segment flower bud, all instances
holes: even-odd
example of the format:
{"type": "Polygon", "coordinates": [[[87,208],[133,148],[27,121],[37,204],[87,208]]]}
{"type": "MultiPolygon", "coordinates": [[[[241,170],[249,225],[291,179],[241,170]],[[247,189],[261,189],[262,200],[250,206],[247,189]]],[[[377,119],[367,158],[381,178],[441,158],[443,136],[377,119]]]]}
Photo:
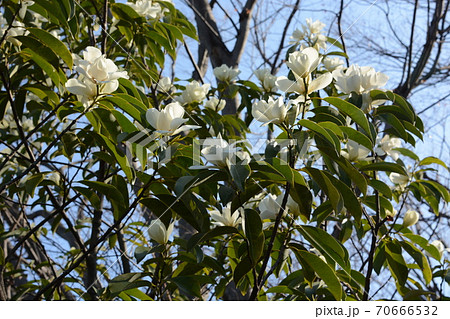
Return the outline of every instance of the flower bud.
{"type": "Polygon", "coordinates": [[[418,222],[419,218],[419,213],[416,211],[412,210],[408,210],[405,214],[405,215],[403,219],[403,226],[405,227],[409,227],[414,225],[418,222]]]}

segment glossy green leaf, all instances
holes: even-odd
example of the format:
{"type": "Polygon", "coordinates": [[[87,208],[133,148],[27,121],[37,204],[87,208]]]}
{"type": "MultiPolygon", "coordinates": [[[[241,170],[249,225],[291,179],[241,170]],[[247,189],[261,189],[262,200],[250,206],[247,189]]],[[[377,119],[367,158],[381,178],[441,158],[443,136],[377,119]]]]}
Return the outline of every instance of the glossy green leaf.
{"type": "Polygon", "coordinates": [[[325,283],[328,289],[332,294],[336,300],[342,300],[342,288],[339,280],[334,270],[326,263],[316,255],[312,253],[305,251],[298,251],[298,255],[307,263],[310,265],[310,266],[325,283]]]}
{"type": "Polygon", "coordinates": [[[334,106],[347,115],[357,124],[362,127],[368,136],[374,141],[374,136],[371,136],[371,132],[368,121],[363,111],[352,104],[339,98],[335,97],[328,97],[323,99],[334,106]]]}
{"type": "Polygon", "coordinates": [[[245,234],[247,238],[249,247],[249,256],[254,266],[257,263],[263,252],[264,246],[264,234],[262,231],[262,222],[259,213],[254,210],[246,209],[245,212],[245,234]]]}

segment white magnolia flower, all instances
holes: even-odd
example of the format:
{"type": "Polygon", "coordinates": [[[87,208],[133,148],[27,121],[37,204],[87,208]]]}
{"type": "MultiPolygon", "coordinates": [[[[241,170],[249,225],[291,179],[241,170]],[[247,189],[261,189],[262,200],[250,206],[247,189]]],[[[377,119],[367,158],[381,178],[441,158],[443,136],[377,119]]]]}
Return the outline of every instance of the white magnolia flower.
{"type": "Polygon", "coordinates": [[[372,107],[376,107],[384,102],[383,100],[372,101],[369,93],[371,90],[383,88],[387,82],[389,78],[386,74],[380,72],[376,72],[374,68],[366,66],[361,68],[357,65],[351,65],[345,72],[343,68],[337,69],[332,72],[333,76],[336,81],[335,86],[344,93],[347,94],[354,92],[362,95],[363,101],[362,109],[365,111],[370,111],[372,107]]]}
{"type": "Polygon", "coordinates": [[[303,26],[304,32],[308,32],[312,34],[319,33],[320,33],[325,26],[325,24],[318,20],[317,20],[313,22],[311,18],[307,18],[306,21],[306,25],[303,26]]]}
{"type": "Polygon", "coordinates": [[[172,85],[171,79],[168,77],[161,77],[158,82],[158,83],[154,85],[155,89],[161,92],[167,93],[171,91],[172,85]]]}
{"type": "Polygon", "coordinates": [[[311,35],[310,40],[311,38],[312,47],[314,47],[314,49],[318,51],[321,49],[322,49],[326,50],[327,44],[327,37],[324,35],[320,33],[316,34],[311,35]]]}
{"type": "Polygon", "coordinates": [[[405,175],[393,172],[391,174],[390,172],[389,178],[391,181],[392,182],[400,187],[400,189],[402,189],[407,185],[410,180],[410,177],[405,175]]]}
{"type": "Polygon", "coordinates": [[[392,137],[392,139],[389,135],[385,135],[381,140],[379,143],[379,145],[375,150],[376,154],[380,156],[388,155],[392,157],[395,161],[397,160],[400,154],[400,152],[393,149],[396,148],[401,147],[401,139],[396,137],[392,137]]]}
{"type": "Polygon", "coordinates": [[[354,92],[359,93],[357,94],[367,93],[374,89],[378,89],[384,86],[387,82],[389,78],[386,74],[380,72],[376,72],[374,68],[366,66],[360,67],[357,65],[352,65],[347,69],[338,69],[333,72],[333,76],[336,81],[336,87],[343,92],[347,94],[354,92]]]}
{"type": "Polygon", "coordinates": [[[165,7],[164,10],[158,3],[154,2],[151,0],[137,0],[135,3],[131,2],[127,2],[126,4],[134,9],[139,15],[148,19],[159,19],[168,11],[165,7]]]}
{"type": "Polygon", "coordinates": [[[207,94],[210,88],[210,84],[208,84],[200,85],[200,83],[194,80],[186,86],[185,90],[183,91],[181,96],[176,96],[178,97],[174,98],[182,104],[188,104],[194,102],[201,102],[206,98],[206,94],[207,94]]]}
{"type": "Polygon", "coordinates": [[[306,93],[308,95],[313,92],[320,90],[328,86],[332,81],[332,74],[328,72],[321,75],[317,78],[311,81],[311,76],[309,76],[304,80],[307,84],[307,92],[302,78],[295,81],[290,81],[287,77],[283,76],[278,77],[276,83],[277,87],[282,91],[288,93],[295,92],[302,95],[306,93]]]}
{"type": "Polygon", "coordinates": [[[221,111],[225,107],[226,103],[226,101],[222,99],[219,100],[219,99],[215,97],[211,97],[210,99],[205,102],[204,106],[217,112],[221,111]]]}
{"type": "Polygon", "coordinates": [[[149,124],[158,132],[164,134],[174,135],[187,130],[191,129],[198,128],[198,126],[190,125],[179,126],[186,122],[189,120],[183,118],[185,111],[183,107],[177,102],[174,102],[169,104],[165,108],[160,111],[154,108],[149,109],[146,113],[146,118],[149,124]]]}
{"type": "Polygon", "coordinates": [[[257,79],[261,82],[263,82],[265,78],[266,74],[270,74],[270,70],[267,68],[262,68],[260,69],[254,70],[253,72],[257,79]]]}
{"type": "Polygon", "coordinates": [[[282,123],[285,120],[288,108],[284,103],[281,97],[274,101],[270,96],[267,102],[263,100],[253,103],[252,110],[252,115],[256,120],[265,124],[273,123],[278,124],[282,123]]]}
{"type": "Polygon", "coordinates": [[[259,81],[263,89],[267,92],[276,92],[277,88],[276,82],[277,78],[277,77],[271,74],[269,69],[268,68],[264,68],[262,69],[258,69],[253,72],[259,81]]]}
{"type": "Polygon", "coordinates": [[[26,14],[26,13],[28,6],[32,6],[34,3],[34,1],[21,1],[21,7],[19,11],[19,17],[23,20],[26,14]]]}
{"type": "Polygon", "coordinates": [[[348,140],[347,145],[346,151],[342,150],[340,154],[350,161],[369,160],[368,156],[371,151],[372,150],[370,150],[364,146],[352,140],[348,140]]]}
{"type": "Polygon", "coordinates": [[[322,62],[324,66],[327,70],[331,72],[335,70],[335,69],[342,68],[344,61],[341,59],[337,57],[332,58],[328,57],[325,57],[322,62]]]}
{"type": "Polygon", "coordinates": [[[201,152],[205,159],[210,163],[220,168],[224,168],[229,165],[238,163],[239,161],[243,161],[246,165],[250,160],[250,155],[246,152],[242,151],[241,148],[235,146],[237,142],[230,144],[222,138],[220,133],[217,138],[207,138],[203,143],[203,148],[201,152]]]}
{"type": "Polygon", "coordinates": [[[304,31],[297,28],[293,31],[291,38],[290,36],[290,39],[293,39],[288,43],[290,44],[294,44],[298,43],[304,39],[306,34],[305,33],[304,31]]]}
{"type": "Polygon", "coordinates": [[[156,241],[157,243],[162,244],[166,244],[168,241],[171,234],[173,230],[174,225],[172,222],[166,229],[166,226],[159,220],[161,219],[156,219],[151,222],[151,223],[148,229],[148,231],[150,238],[156,241]]]}
{"type": "Polygon", "coordinates": [[[403,219],[403,226],[405,227],[409,227],[414,225],[418,222],[419,218],[419,214],[417,211],[413,210],[408,210],[405,214],[404,218],[403,219]]]}
{"type": "Polygon", "coordinates": [[[126,71],[118,71],[118,68],[111,59],[106,58],[101,52],[100,50],[94,47],[88,46],[83,53],[83,59],[76,55],[73,55],[74,59],[75,69],[80,75],[77,79],[69,79],[65,85],[68,91],[79,96],[80,100],[85,104],[94,99],[98,95],[105,94],[109,94],[117,90],[119,85],[118,78],[129,78],[126,71]]]}
{"type": "Polygon", "coordinates": [[[298,78],[307,78],[311,72],[315,70],[322,59],[314,48],[309,47],[304,49],[301,51],[297,51],[289,54],[289,58],[286,64],[298,78]]]}
{"type": "Polygon", "coordinates": [[[241,71],[237,69],[230,67],[225,64],[223,64],[219,67],[215,67],[213,71],[214,75],[219,81],[228,82],[228,83],[234,80],[239,75],[241,71]]]}
{"type": "MultiPolygon", "coordinates": [[[[259,204],[260,216],[262,220],[267,219],[272,219],[272,220],[276,219],[281,207],[283,196],[283,194],[279,196],[278,197],[272,194],[269,194],[269,195],[262,200],[261,200],[259,204]]],[[[287,214],[285,210],[283,215],[287,214]]]]}
{"type": "Polygon", "coordinates": [[[237,209],[232,215],[231,212],[231,202],[230,202],[222,209],[222,213],[221,213],[216,209],[213,210],[209,212],[211,216],[211,218],[215,221],[212,223],[218,226],[224,226],[237,227],[241,222],[241,215],[243,215],[243,209],[241,208],[237,209]]]}

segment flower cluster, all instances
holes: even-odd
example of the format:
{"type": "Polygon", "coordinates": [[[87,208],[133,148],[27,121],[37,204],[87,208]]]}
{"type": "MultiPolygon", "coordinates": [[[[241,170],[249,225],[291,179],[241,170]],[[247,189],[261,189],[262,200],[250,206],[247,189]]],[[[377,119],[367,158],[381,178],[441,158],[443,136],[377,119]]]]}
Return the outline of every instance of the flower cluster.
{"type": "Polygon", "coordinates": [[[88,46],[83,53],[83,59],[74,54],[74,59],[75,69],[79,74],[78,78],[74,79],[70,79],[66,82],[65,86],[69,92],[76,94],[84,105],[86,105],[100,95],[105,94],[109,94],[117,90],[119,85],[118,78],[124,78],[128,79],[127,71],[119,71],[118,68],[111,59],[106,58],[106,56],[102,54],[100,50],[94,47],[88,46]]]}
{"type": "Polygon", "coordinates": [[[322,32],[322,30],[325,26],[325,24],[318,20],[313,22],[312,19],[306,19],[306,24],[302,26],[302,30],[298,29],[295,29],[291,37],[292,41],[289,43],[293,44],[297,44],[303,40],[305,40],[308,44],[310,46],[314,48],[318,51],[321,49],[326,49],[327,38],[322,32]]]}

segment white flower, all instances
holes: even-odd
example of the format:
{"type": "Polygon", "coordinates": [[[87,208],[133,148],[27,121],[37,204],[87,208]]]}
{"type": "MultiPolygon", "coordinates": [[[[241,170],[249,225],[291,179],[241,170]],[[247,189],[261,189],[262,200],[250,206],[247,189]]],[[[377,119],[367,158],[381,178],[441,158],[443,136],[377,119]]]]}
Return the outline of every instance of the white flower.
{"type": "Polygon", "coordinates": [[[250,158],[249,154],[245,152],[241,151],[241,149],[235,146],[237,142],[230,145],[227,141],[222,138],[220,133],[217,138],[207,138],[203,143],[203,148],[201,152],[205,159],[210,163],[220,168],[224,168],[228,166],[228,164],[236,164],[240,160],[244,160],[245,165],[249,162],[250,158]]]}
{"type": "Polygon", "coordinates": [[[264,123],[265,124],[273,123],[278,124],[284,122],[287,112],[287,107],[284,103],[281,97],[274,101],[270,96],[267,102],[263,100],[253,103],[252,110],[252,115],[256,120],[264,123]]]}
{"type": "Polygon", "coordinates": [[[320,34],[315,34],[311,35],[310,40],[311,38],[312,46],[313,46],[315,50],[319,51],[321,48],[325,50],[326,50],[327,44],[327,38],[325,35],[318,33],[320,34]]]}
{"type": "MultiPolygon", "coordinates": [[[[262,200],[261,200],[259,204],[260,216],[262,220],[267,219],[276,219],[281,207],[283,196],[284,195],[278,196],[278,197],[272,194],[269,194],[269,195],[262,200]]],[[[285,210],[284,215],[286,212],[285,210]]]]}
{"type": "Polygon", "coordinates": [[[352,65],[346,70],[341,68],[337,69],[332,72],[333,76],[336,81],[335,86],[341,91],[346,94],[349,94],[353,92],[363,95],[363,104],[362,109],[365,111],[370,111],[373,106],[376,106],[384,102],[384,100],[372,101],[369,94],[371,90],[382,88],[387,82],[389,78],[386,74],[380,72],[376,72],[374,68],[366,66],[361,68],[357,65],[352,65]]]}
{"type": "Polygon", "coordinates": [[[261,82],[263,82],[265,78],[266,74],[270,74],[270,70],[267,68],[261,68],[263,69],[258,69],[253,71],[253,72],[258,80],[261,82]]]}
{"type": "Polygon", "coordinates": [[[267,92],[276,92],[277,88],[276,83],[277,77],[271,74],[269,69],[268,68],[264,68],[262,69],[258,69],[253,72],[259,81],[263,89],[267,92]]]}
{"type": "Polygon", "coordinates": [[[171,79],[168,77],[161,77],[156,85],[154,85],[154,88],[159,91],[162,92],[167,93],[171,91],[172,85],[171,79]]]}
{"type": "Polygon", "coordinates": [[[190,125],[179,126],[186,122],[189,120],[183,118],[185,111],[183,107],[177,102],[174,102],[167,105],[164,109],[160,111],[154,108],[150,109],[146,112],[146,118],[149,124],[158,132],[164,134],[174,135],[187,130],[191,129],[198,128],[198,126],[190,125]]]}
{"type": "Polygon", "coordinates": [[[126,4],[134,9],[139,15],[148,19],[158,19],[164,15],[164,13],[168,11],[168,10],[164,8],[164,9],[157,3],[153,3],[153,1],[151,0],[137,0],[136,3],[128,2],[126,4]]]}
{"type": "Polygon", "coordinates": [[[181,96],[176,96],[178,97],[174,98],[182,104],[188,104],[194,102],[201,102],[206,98],[206,94],[207,94],[210,88],[210,84],[208,84],[200,85],[199,82],[198,82],[194,80],[186,86],[185,90],[183,91],[181,96]]]}
{"type": "Polygon", "coordinates": [[[118,71],[118,68],[111,59],[107,59],[101,52],[100,50],[94,47],[88,46],[83,53],[83,59],[76,55],[73,54],[75,66],[76,64],[75,70],[81,75],[76,79],[69,79],[65,85],[68,91],[79,96],[82,102],[85,104],[89,101],[94,99],[98,94],[109,94],[117,90],[119,85],[118,78],[129,78],[126,71],[118,71]]]}
{"type": "Polygon", "coordinates": [[[166,244],[168,241],[171,234],[172,233],[174,224],[172,222],[166,229],[166,226],[159,220],[161,219],[156,219],[151,222],[151,223],[148,229],[148,231],[150,238],[154,240],[160,244],[166,244]]]}
{"type": "Polygon", "coordinates": [[[303,40],[305,36],[305,32],[297,28],[293,31],[291,38],[290,36],[290,39],[293,39],[288,43],[290,44],[294,44],[298,43],[303,40]]]}
{"type": "Polygon", "coordinates": [[[21,7],[19,11],[19,17],[23,20],[26,14],[27,8],[28,6],[32,6],[34,3],[34,1],[21,1],[21,7]]]}
{"type": "Polygon", "coordinates": [[[419,218],[419,213],[416,211],[412,210],[408,210],[405,214],[405,215],[403,219],[403,226],[405,227],[409,227],[414,225],[418,222],[419,218]]]}
{"type": "Polygon", "coordinates": [[[308,32],[312,34],[316,33],[320,33],[325,26],[325,24],[318,20],[317,20],[313,22],[311,18],[307,18],[306,21],[306,25],[303,26],[304,32],[310,31],[308,32]]]}
{"type": "Polygon", "coordinates": [[[214,75],[219,81],[228,82],[228,83],[232,81],[239,75],[241,71],[230,67],[225,64],[223,64],[219,67],[215,67],[213,71],[214,75]]]}
{"type": "Polygon", "coordinates": [[[243,213],[243,209],[241,208],[237,209],[232,215],[231,212],[231,202],[230,202],[222,209],[222,213],[221,213],[216,209],[213,210],[209,212],[211,216],[211,218],[215,221],[212,223],[218,226],[224,226],[237,227],[241,222],[241,216],[243,213]]]}
{"type": "Polygon", "coordinates": [[[297,51],[289,54],[289,58],[286,64],[298,78],[305,78],[309,76],[309,74],[315,70],[322,59],[314,48],[309,47],[304,49],[301,51],[297,51]]]}
{"type": "Polygon", "coordinates": [[[405,175],[393,172],[391,174],[390,172],[389,178],[391,181],[392,182],[400,187],[400,189],[403,189],[408,183],[410,179],[410,177],[405,175]]]}
{"type": "Polygon", "coordinates": [[[351,92],[355,92],[359,94],[366,93],[373,89],[377,89],[383,87],[387,82],[388,76],[380,72],[376,72],[372,67],[360,67],[357,65],[352,65],[347,69],[338,69],[332,72],[333,76],[336,81],[336,87],[343,92],[349,95],[351,92]]]}
{"type": "Polygon", "coordinates": [[[368,155],[372,151],[360,144],[352,140],[348,140],[347,145],[346,151],[342,150],[340,154],[350,161],[369,160],[368,155]]]}
{"type": "Polygon", "coordinates": [[[327,70],[331,72],[335,70],[336,69],[341,68],[344,63],[345,62],[341,59],[337,57],[332,58],[328,57],[325,57],[322,62],[324,66],[327,70]]]}
{"type": "Polygon", "coordinates": [[[332,74],[328,72],[321,75],[317,78],[311,81],[311,76],[308,76],[306,79],[297,79],[296,81],[290,81],[287,77],[283,76],[278,77],[276,83],[277,87],[282,91],[288,93],[295,92],[302,95],[306,93],[308,95],[313,92],[320,90],[328,86],[332,81],[332,74]],[[307,92],[303,81],[305,81],[307,85],[307,92]]]}
{"type": "Polygon", "coordinates": [[[204,106],[217,112],[221,111],[225,107],[226,103],[226,101],[221,99],[219,101],[219,99],[215,97],[211,97],[210,99],[205,102],[204,106]]]}
{"type": "Polygon", "coordinates": [[[392,149],[396,148],[401,147],[401,140],[400,138],[392,137],[392,139],[389,135],[385,135],[381,140],[379,143],[379,145],[375,150],[376,154],[380,156],[386,155],[386,154],[392,157],[395,161],[398,159],[400,152],[392,149]]]}

